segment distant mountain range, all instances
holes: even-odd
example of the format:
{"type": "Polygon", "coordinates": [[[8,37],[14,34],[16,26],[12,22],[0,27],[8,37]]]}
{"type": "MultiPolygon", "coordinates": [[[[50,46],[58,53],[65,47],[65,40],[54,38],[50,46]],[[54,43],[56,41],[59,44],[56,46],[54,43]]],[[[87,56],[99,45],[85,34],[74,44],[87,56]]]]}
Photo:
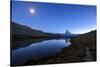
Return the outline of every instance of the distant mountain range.
{"type": "Polygon", "coordinates": [[[23,25],[13,22],[11,22],[11,35],[13,39],[17,39],[26,38],[50,38],[54,37],[59,36],[57,34],[49,33],[38,30],[31,28],[27,26],[23,25]],[[57,36],[55,36],[55,35],[56,35],[57,36]]]}
{"type": "Polygon", "coordinates": [[[11,22],[11,34],[14,35],[22,35],[35,36],[44,36],[44,33],[46,37],[46,34],[44,32],[30,28],[30,27],[23,25],[13,22],[11,22]]]}
{"type": "Polygon", "coordinates": [[[61,36],[66,38],[67,37],[72,37],[80,35],[78,34],[74,34],[70,32],[67,30],[66,31],[66,32],[62,34],[61,35],[61,36]]]}
{"type": "Polygon", "coordinates": [[[72,37],[77,35],[75,34],[73,34],[68,31],[65,32],[67,33],[62,34],[56,33],[58,34],[53,33],[49,33],[38,30],[31,28],[27,26],[16,23],[11,21],[11,32],[12,38],[55,38],[68,37],[72,37]]]}

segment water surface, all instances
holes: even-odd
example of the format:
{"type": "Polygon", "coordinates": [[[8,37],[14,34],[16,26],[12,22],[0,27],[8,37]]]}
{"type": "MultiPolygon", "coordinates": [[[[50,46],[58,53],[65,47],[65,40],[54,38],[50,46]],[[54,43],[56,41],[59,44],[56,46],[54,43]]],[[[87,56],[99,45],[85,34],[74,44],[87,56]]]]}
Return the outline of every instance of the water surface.
{"type": "Polygon", "coordinates": [[[28,61],[29,60],[34,59],[38,59],[46,57],[55,55],[62,50],[61,49],[61,48],[66,47],[70,45],[68,41],[67,42],[67,38],[66,40],[64,39],[57,39],[59,40],[55,39],[51,39],[53,40],[47,40],[32,42],[34,43],[27,41],[28,42],[20,41],[16,41],[15,44],[18,45],[19,45],[20,43],[21,47],[22,48],[18,48],[16,49],[11,51],[11,64],[14,65],[21,65],[28,61]],[[27,45],[28,46],[26,46],[23,45],[27,45]],[[22,46],[23,46],[24,46],[23,48],[22,46]]]}

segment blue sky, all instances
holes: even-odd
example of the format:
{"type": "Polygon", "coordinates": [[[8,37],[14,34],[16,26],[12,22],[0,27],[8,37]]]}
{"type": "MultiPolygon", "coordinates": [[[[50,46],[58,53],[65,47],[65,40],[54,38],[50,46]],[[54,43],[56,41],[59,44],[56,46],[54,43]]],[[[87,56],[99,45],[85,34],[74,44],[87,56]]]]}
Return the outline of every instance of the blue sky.
{"type": "Polygon", "coordinates": [[[68,30],[73,33],[83,33],[88,32],[92,30],[96,29],[96,6],[82,5],[65,4],[49,3],[37,2],[33,2],[17,1],[12,1],[11,16],[12,21],[16,21],[14,22],[21,24],[26,25],[32,28],[44,31],[44,32],[57,33],[63,33],[67,30],[68,30]],[[34,9],[35,11],[35,13],[34,14],[30,13],[30,9],[34,9]]]}

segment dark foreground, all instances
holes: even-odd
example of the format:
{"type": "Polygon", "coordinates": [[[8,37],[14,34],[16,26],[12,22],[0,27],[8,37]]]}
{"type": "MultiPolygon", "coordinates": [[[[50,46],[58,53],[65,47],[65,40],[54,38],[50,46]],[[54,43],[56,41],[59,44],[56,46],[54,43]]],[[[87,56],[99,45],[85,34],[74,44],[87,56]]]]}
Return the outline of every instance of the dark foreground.
{"type": "MultiPolygon", "coordinates": [[[[54,56],[51,56],[43,58],[37,60],[33,59],[27,61],[25,64],[19,66],[28,65],[35,65],[50,64],[64,63],[68,63],[83,62],[89,62],[96,61],[96,31],[93,31],[91,32],[77,36],[72,38],[71,41],[71,42],[73,45],[68,46],[70,47],[65,47],[61,49],[61,51],[54,56]]],[[[13,65],[16,66],[18,65],[13,65]]]]}

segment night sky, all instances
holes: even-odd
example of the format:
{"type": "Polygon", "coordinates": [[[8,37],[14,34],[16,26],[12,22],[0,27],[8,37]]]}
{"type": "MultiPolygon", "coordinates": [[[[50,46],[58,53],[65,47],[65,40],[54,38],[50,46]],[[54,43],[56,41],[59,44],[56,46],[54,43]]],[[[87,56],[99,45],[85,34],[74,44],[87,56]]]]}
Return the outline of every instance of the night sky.
{"type": "Polygon", "coordinates": [[[30,27],[34,29],[36,29],[41,30],[45,32],[56,33],[63,33],[67,30],[68,30],[73,33],[83,33],[88,32],[92,30],[96,29],[96,6],[90,5],[91,6],[87,5],[81,5],[65,4],[49,3],[36,2],[32,2],[18,1],[12,1],[11,13],[11,17],[12,21],[13,21],[20,24],[29,26],[30,27]],[[36,12],[31,13],[30,10],[31,9],[32,9],[36,12]]]}

